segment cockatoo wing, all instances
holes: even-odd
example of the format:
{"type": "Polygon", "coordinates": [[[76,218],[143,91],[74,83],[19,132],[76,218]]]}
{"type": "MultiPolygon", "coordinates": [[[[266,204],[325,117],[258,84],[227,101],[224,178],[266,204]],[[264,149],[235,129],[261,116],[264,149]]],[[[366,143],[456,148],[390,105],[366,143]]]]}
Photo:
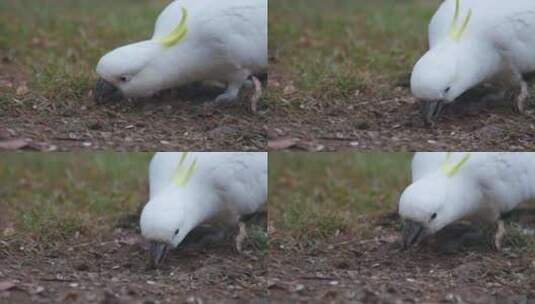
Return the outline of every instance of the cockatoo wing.
{"type": "Polygon", "coordinates": [[[172,3],[161,13],[156,22],[153,39],[162,38],[172,31],[182,17],[182,8],[188,8],[188,35],[202,42],[204,48],[218,51],[211,57],[218,57],[225,62],[236,62],[236,64],[248,66],[261,65],[263,69],[267,64],[267,0],[236,0],[227,2],[219,1],[195,0],[180,0],[172,3]],[[236,58],[225,58],[231,56],[236,58]]]}
{"type": "Polygon", "coordinates": [[[228,158],[226,162],[216,167],[212,174],[212,178],[216,189],[219,193],[226,205],[236,213],[240,215],[245,215],[260,211],[264,208],[267,198],[267,153],[235,153],[228,158]]]}
{"type": "Polygon", "coordinates": [[[521,72],[526,73],[531,72],[535,70],[535,54],[533,50],[535,50],[535,1],[529,1],[529,5],[526,9],[519,10],[506,17],[489,31],[490,38],[505,57],[509,59],[511,64],[521,72]]]}
{"type": "Polygon", "coordinates": [[[484,193],[486,198],[485,204],[494,204],[496,209],[501,213],[509,211],[515,208],[519,204],[535,197],[535,188],[534,184],[535,174],[535,153],[527,152],[506,152],[492,153],[483,152],[479,153],[472,153],[473,160],[472,165],[468,167],[466,174],[474,177],[484,193]]]}
{"type": "Polygon", "coordinates": [[[230,6],[203,24],[203,35],[212,45],[211,49],[219,51],[214,55],[218,56],[226,62],[232,62],[239,63],[250,68],[255,72],[259,72],[267,67],[267,1],[263,0],[257,0],[253,1],[245,0],[238,0],[234,5],[230,6]],[[225,38],[222,41],[223,34],[225,38]]]}

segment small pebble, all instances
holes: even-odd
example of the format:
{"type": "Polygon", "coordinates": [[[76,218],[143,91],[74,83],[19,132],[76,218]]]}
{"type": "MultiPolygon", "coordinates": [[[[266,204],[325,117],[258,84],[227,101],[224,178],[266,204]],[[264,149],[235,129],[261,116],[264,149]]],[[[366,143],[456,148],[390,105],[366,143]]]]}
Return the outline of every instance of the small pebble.
{"type": "Polygon", "coordinates": [[[80,263],[75,266],[75,268],[76,270],[81,271],[85,271],[89,270],[89,266],[85,263],[80,263]]]}

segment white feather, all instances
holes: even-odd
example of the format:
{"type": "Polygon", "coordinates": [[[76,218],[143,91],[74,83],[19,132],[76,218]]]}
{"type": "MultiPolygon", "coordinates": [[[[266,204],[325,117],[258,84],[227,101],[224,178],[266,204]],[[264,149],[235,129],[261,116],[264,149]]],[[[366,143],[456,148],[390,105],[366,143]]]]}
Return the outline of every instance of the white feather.
{"type": "Polygon", "coordinates": [[[185,162],[196,160],[198,168],[184,187],[179,187],[172,181],[182,153],[166,152],[160,152],[155,155],[151,162],[149,171],[150,187],[150,200],[144,208],[141,217],[140,223],[143,236],[150,240],[166,242],[176,247],[190,231],[199,225],[208,224],[219,226],[237,225],[240,216],[249,214],[262,210],[267,199],[267,153],[250,153],[246,152],[238,153],[201,152],[189,153],[185,162]],[[176,237],[174,233],[178,228],[180,232],[176,237]]]}
{"type": "Polygon", "coordinates": [[[453,101],[466,91],[484,82],[509,77],[511,73],[524,74],[535,70],[535,34],[535,1],[529,0],[511,0],[507,1],[497,0],[460,0],[460,8],[459,23],[463,22],[471,9],[472,16],[464,33],[459,41],[452,39],[449,35],[455,12],[455,0],[446,0],[441,5],[433,17],[429,26],[429,41],[430,49],[418,62],[414,68],[411,80],[412,93],[416,98],[424,100],[443,100],[449,102],[453,101]]]}
{"type": "Polygon", "coordinates": [[[126,97],[149,96],[159,91],[199,81],[218,81],[230,86],[241,86],[251,74],[264,73],[267,69],[267,0],[231,0],[227,1],[209,0],[177,0],[168,5],[162,12],[156,22],[152,39],[121,47],[110,52],[101,58],[97,66],[99,76],[118,87],[126,97]],[[186,9],[188,14],[187,25],[188,30],[185,39],[172,47],[164,47],[159,40],[169,34],[179,23],[182,17],[182,8],[186,9]],[[121,81],[121,76],[126,76],[128,82],[121,81]]]}
{"type": "Polygon", "coordinates": [[[442,167],[445,162],[452,164],[458,163],[467,154],[461,152],[449,154],[428,152],[415,154],[412,165],[413,183],[404,190],[400,199],[399,210],[401,217],[423,224],[429,231],[433,233],[452,223],[461,220],[474,220],[488,222],[493,222],[499,219],[500,215],[513,209],[523,202],[535,198],[535,153],[493,153],[487,152],[469,153],[470,157],[457,173],[450,177],[443,171],[442,167]],[[433,213],[438,214],[434,220],[430,219],[433,213]]]}

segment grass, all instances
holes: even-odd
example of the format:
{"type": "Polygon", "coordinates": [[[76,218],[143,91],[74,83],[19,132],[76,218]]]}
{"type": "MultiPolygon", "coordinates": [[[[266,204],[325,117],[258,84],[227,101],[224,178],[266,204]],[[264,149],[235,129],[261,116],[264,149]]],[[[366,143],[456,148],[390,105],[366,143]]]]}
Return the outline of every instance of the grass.
{"type": "MultiPolygon", "coordinates": [[[[21,68],[19,72],[27,78],[31,94],[24,96],[29,99],[44,98],[60,103],[68,101],[75,102],[84,98],[92,87],[96,78],[94,70],[99,58],[108,51],[121,45],[150,38],[156,18],[168,1],[162,0],[155,1],[143,0],[133,2],[125,0],[109,1],[79,0],[75,1],[65,0],[5,0],[0,2],[0,53],[7,57],[21,68]]],[[[15,91],[5,92],[14,96],[15,91]]]]}
{"type": "MultiPolygon", "coordinates": [[[[276,57],[276,70],[291,75],[299,89],[321,96],[343,98],[351,96],[357,90],[370,91],[377,87],[391,88],[400,75],[406,75],[426,48],[427,24],[440,1],[411,0],[407,1],[385,0],[372,1],[356,0],[335,0],[327,2],[317,0],[269,1],[269,42],[272,56],[276,57]]],[[[152,1],[148,0],[131,1],[125,0],[110,1],[96,0],[5,0],[0,2],[0,52],[16,62],[22,73],[28,77],[31,92],[38,96],[60,101],[69,100],[79,100],[86,96],[95,79],[94,68],[99,58],[108,51],[118,46],[150,37],[156,17],[169,0],[152,1]]]]}
{"type": "MultiPolygon", "coordinates": [[[[371,235],[376,226],[373,220],[390,212],[396,212],[399,195],[410,182],[410,166],[411,154],[407,153],[274,153],[270,155],[269,198],[269,215],[275,229],[306,243],[319,241],[330,238],[340,233],[356,234],[364,238],[371,235]]],[[[518,223],[518,218],[508,218],[507,225],[506,245],[518,250],[524,250],[535,253],[535,238],[526,233],[518,223]]]]}
{"type": "Polygon", "coordinates": [[[266,226],[256,225],[254,225],[249,227],[247,232],[248,236],[248,240],[249,241],[253,248],[258,249],[261,253],[265,255],[269,252],[269,238],[268,234],[266,230],[266,226]]]}
{"type": "Polygon", "coordinates": [[[0,192],[0,209],[11,211],[0,218],[13,224],[16,238],[31,238],[45,246],[51,242],[62,241],[79,233],[83,235],[91,235],[112,229],[119,218],[135,212],[140,203],[147,199],[147,169],[151,153],[130,153],[126,154],[112,153],[4,153],[0,162],[0,178],[2,185],[0,192]]]}
{"type": "Polygon", "coordinates": [[[526,233],[525,229],[517,223],[512,222],[507,224],[506,229],[507,229],[507,233],[505,241],[506,241],[506,246],[510,246],[516,249],[523,250],[529,252],[533,255],[535,255],[535,236],[533,235],[533,231],[526,233]]]}
{"type": "Polygon", "coordinates": [[[401,76],[407,75],[419,56],[425,51],[427,43],[427,25],[439,2],[416,0],[407,1],[385,0],[374,1],[336,0],[327,2],[316,0],[298,0],[294,1],[272,0],[269,4],[269,43],[276,71],[292,78],[299,90],[314,97],[345,99],[355,94],[357,90],[383,95],[395,86],[401,76]]]}
{"type": "MultiPolygon", "coordinates": [[[[0,240],[2,236],[12,239],[31,239],[43,246],[62,242],[78,234],[85,236],[95,236],[112,231],[119,224],[123,224],[125,218],[136,213],[140,204],[148,200],[148,165],[152,153],[124,153],[102,152],[100,153],[3,153],[0,162],[0,210],[8,213],[0,214],[0,240]]],[[[268,238],[265,227],[253,224],[248,232],[251,245],[262,252],[268,252],[268,238]]]]}
{"type": "Polygon", "coordinates": [[[331,237],[339,232],[356,232],[365,233],[371,216],[395,210],[400,191],[409,183],[410,154],[402,153],[321,153],[313,154],[293,153],[289,154],[275,153],[270,155],[270,196],[269,201],[270,219],[277,230],[282,230],[302,239],[331,237]]]}

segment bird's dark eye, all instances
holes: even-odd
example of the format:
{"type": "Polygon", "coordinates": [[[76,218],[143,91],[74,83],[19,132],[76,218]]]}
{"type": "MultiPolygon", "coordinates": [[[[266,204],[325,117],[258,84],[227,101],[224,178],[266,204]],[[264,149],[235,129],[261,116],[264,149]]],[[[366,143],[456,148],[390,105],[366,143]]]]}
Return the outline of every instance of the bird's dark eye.
{"type": "Polygon", "coordinates": [[[179,234],[179,229],[176,229],[174,233],[175,236],[179,234]]]}
{"type": "Polygon", "coordinates": [[[451,89],[451,87],[447,87],[444,92],[447,94],[447,92],[448,94],[451,89]]]}
{"type": "Polygon", "coordinates": [[[436,212],[435,214],[434,212],[431,216],[431,220],[434,220],[437,216],[436,212]]]}
{"type": "Polygon", "coordinates": [[[128,81],[128,77],[126,76],[120,76],[119,79],[121,82],[127,82],[128,81]]]}

